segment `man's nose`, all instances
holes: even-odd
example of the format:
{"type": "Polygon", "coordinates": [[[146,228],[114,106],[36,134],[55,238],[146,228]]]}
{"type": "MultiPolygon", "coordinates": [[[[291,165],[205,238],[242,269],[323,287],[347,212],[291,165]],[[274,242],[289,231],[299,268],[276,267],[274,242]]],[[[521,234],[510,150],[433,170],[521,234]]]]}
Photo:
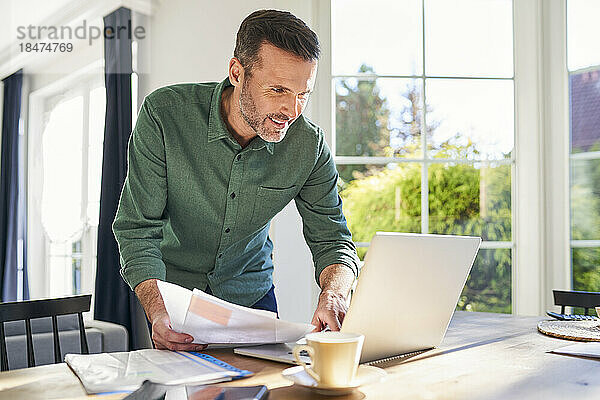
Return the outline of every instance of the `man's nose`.
{"type": "Polygon", "coordinates": [[[281,112],[286,115],[290,119],[294,119],[298,116],[301,111],[301,107],[299,99],[295,96],[291,95],[293,96],[288,97],[283,105],[281,112]]]}

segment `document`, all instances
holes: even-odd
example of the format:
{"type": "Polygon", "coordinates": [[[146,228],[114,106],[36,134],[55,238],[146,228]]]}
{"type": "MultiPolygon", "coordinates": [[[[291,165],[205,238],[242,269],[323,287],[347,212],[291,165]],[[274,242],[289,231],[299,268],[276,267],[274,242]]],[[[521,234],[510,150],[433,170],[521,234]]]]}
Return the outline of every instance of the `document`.
{"type": "Polygon", "coordinates": [[[600,358],[600,342],[588,342],[584,343],[580,343],[567,346],[559,348],[553,351],[554,353],[572,355],[590,357],[600,358]]]}
{"type": "Polygon", "coordinates": [[[125,391],[133,391],[140,387],[145,380],[164,385],[199,384],[204,384],[220,382],[251,375],[250,371],[240,370],[209,355],[195,352],[174,352],[166,350],[144,349],[139,351],[93,354],[88,355],[76,354],[69,354],[65,355],[65,361],[76,374],[89,394],[125,391]]]}
{"type": "Polygon", "coordinates": [[[177,285],[168,282],[158,281],[158,287],[162,296],[174,330],[192,335],[194,339],[193,343],[201,344],[254,345],[261,344],[294,342],[314,330],[314,326],[310,324],[295,323],[278,319],[276,314],[268,311],[258,310],[230,303],[196,289],[192,291],[177,285]]]}

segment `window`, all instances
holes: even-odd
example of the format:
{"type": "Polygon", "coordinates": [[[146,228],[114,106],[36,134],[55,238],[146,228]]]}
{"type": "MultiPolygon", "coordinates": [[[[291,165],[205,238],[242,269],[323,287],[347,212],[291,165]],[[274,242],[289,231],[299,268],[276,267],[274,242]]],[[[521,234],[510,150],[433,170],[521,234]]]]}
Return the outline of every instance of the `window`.
{"type": "Polygon", "coordinates": [[[567,0],[567,59],[569,79],[570,119],[570,191],[572,285],[575,290],[600,291],[600,44],[597,39],[597,16],[600,11],[600,2],[587,0],[567,0]]]}
{"type": "Polygon", "coordinates": [[[479,311],[512,312],[512,260],[515,247],[512,232],[512,214],[513,174],[515,169],[514,140],[513,5],[511,0],[377,0],[368,4],[357,0],[333,1],[331,6],[332,78],[335,101],[333,149],[340,176],[339,188],[348,222],[362,260],[375,231],[390,231],[482,236],[484,240],[458,305],[460,309],[479,311]]]}
{"type": "Polygon", "coordinates": [[[97,232],[99,213],[104,131],[105,91],[101,68],[90,73],[71,77],[32,94],[32,116],[38,109],[42,119],[34,121],[31,131],[29,163],[30,221],[30,232],[29,253],[35,255],[30,275],[32,297],[52,297],[93,292],[95,276],[97,232]]]}

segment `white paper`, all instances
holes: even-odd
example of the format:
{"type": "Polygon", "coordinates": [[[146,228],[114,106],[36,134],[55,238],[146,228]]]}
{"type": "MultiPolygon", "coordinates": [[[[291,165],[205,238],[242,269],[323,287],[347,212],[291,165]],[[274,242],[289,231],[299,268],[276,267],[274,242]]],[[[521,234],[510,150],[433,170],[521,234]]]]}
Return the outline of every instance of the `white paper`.
{"type": "Polygon", "coordinates": [[[591,357],[600,358],[600,342],[590,342],[586,343],[580,343],[559,348],[553,351],[555,353],[573,355],[584,356],[591,357]]]}
{"type": "Polygon", "coordinates": [[[279,343],[294,342],[314,330],[314,325],[295,323],[278,319],[275,313],[267,311],[253,309],[230,303],[196,289],[192,292],[175,284],[159,281],[158,286],[162,296],[174,330],[192,335],[196,344],[226,344],[233,345],[279,343]]]}
{"type": "Polygon", "coordinates": [[[93,354],[88,355],[76,354],[67,354],[64,359],[77,375],[88,393],[100,393],[118,391],[133,391],[140,387],[144,380],[149,380],[156,383],[168,385],[212,383],[226,381],[240,373],[226,369],[187,352],[173,352],[166,350],[144,349],[139,351],[93,354]]]}
{"type": "Polygon", "coordinates": [[[178,332],[183,332],[183,325],[185,318],[192,296],[192,291],[178,285],[172,284],[158,280],[157,284],[163,298],[166,309],[171,321],[171,325],[174,330],[178,332]]]}

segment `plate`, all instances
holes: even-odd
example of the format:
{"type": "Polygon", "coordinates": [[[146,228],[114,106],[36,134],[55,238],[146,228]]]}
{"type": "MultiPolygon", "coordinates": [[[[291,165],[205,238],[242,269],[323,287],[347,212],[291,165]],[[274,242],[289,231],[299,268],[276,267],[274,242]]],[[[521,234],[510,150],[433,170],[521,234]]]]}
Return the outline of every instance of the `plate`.
{"type": "Polygon", "coordinates": [[[364,365],[359,365],[355,379],[348,386],[331,386],[319,384],[305,370],[303,366],[298,366],[285,369],[282,373],[283,377],[291,381],[295,384],[312,390],[320,394],[327,395],[342,395],[350,393],[360,386],[375,383],[380,381],[388,374],[382,369],[377,367],[364,365]]]}

